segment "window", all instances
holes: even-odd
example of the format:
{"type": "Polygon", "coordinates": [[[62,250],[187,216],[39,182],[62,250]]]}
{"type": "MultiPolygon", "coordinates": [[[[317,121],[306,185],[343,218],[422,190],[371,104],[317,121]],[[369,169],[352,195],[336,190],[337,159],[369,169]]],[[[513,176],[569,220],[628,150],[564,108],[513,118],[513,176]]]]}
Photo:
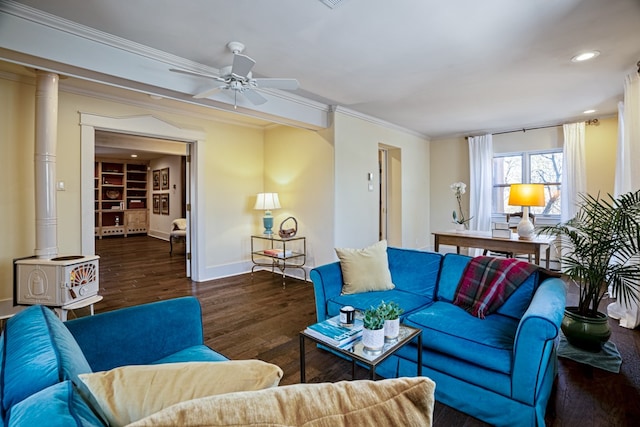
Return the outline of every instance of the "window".
{"type": "Polygon", "coordinates": [[[551,151],[543,151],[502,154],[494,156],[493,163],[493,179],[492,212],[498,214],[517,212],[522,210],[520,206],[512,206],[508,204],[510,185],[516,183],[543,183],[545,190],[545,199],[546,205],[542,207],[531,207],[531,213],[543,216],[560,216],[562,163],[563,150],[553,150],[551,151]]]}

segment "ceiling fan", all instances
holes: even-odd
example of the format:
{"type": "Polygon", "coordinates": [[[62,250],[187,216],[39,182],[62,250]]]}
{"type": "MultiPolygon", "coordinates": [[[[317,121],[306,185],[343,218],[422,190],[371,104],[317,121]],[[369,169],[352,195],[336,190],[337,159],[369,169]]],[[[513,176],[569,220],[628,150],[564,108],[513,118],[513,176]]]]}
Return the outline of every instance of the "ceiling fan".
{"type": "Polygon", "coordinates": [[[212,87],[194,95],[193,98],[199,99],[208,97],[219,91],[225,92],[234,97],[234,109],[237,105],[237,98],[238,94],[243,95],[251,102],[256,105],[264,104],[268,100],[255,90],[270,88],[288,90],[296,90],[299,86],[297,79],[285,78],[253,78],[251,70],[256,62],[251,58],[241,53],[245,47],[243,43],[232,41],[226,45],[234,55],[233,64],[220,69],[220,76],[179,69],[170,69],[170,71],[204,78],[212,80],[212,87]]]}

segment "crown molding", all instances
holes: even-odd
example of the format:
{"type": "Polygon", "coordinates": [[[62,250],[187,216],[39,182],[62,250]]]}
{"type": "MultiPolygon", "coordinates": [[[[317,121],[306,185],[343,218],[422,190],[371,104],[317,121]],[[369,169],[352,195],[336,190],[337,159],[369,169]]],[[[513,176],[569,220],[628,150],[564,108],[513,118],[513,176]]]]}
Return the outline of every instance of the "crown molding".
{"type": "Polygon", "coordinates": [[[429,136],[384,120],[359,112],[350,109],[339,105],[335,105],[330,107],[330,111],[339,113],[356,118],[384,127],[384,128],[396,130],[405,133],[421,138],[428,140],[430,140],[429,136]]]}

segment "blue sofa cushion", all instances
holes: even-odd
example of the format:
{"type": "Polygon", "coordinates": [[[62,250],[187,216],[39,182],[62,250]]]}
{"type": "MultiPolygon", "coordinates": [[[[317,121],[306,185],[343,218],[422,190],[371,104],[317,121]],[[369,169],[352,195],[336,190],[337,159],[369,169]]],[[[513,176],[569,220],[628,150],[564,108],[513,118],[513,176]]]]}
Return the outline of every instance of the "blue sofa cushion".
{"type": "Polygon", "coordinates": [[[0,374],[0,387],[2,395],[2,408],[5,413],[12,406],[29,396],[50,386],[65,380],[78,381],[77,374],[92,372],[80,348],[69,331],[50,309],[36,304],[21,312],[7,321],[4,336],[2,366],[0,374]]]}
{"type": "Polygon", "coordinates": [[[226,357],[216,352],[205,345],[197,345],[184,349],[155,361],[150,363],[153,364],[176,363],[185,362],[209,362],[224,361],[228,360],[226,357]]]}
{"type": "Polygon", "coordinates": [[[342,295],[331,298],[327,301],[327,312],[329,317],[331,317],[339,315],[340,308],[347,305],[353,306],[356,310],[363,311],[373,306],[376,307],[383,301],[388,302],[393,301],[397,303],[404,311],[403,317],[419,308],[431,303],[432,299],[431,297],[419,295],[395,288],[397,289],[382,291],[375,291],[356,294],[342,295]]]}
{"type": "Polygon", "coordinates": [[[181,297],[109,311],[68,321],[64,324],[70,331],[78,343],[91,367],[95,371],[105,371],[121,366],[130,365],[149,364],[161,358],[170,356],[177,352],[190,347],[203,344],[202,316],[199,300],[194,297],[181,297]]]}
{"type": "MultiPolygon", "coordinates": [[[[472,258],[468,256],[449,253],[445,255],[442,263],[442,267],[439,274],[436,292],[436,299],[441,301],[452,302],[454,299],[456,290],[467,265],[472,258]]],[[[530,275],[528,279],[520,285],[501,307],[496,310],[496,313],[516,319],[520,319],[524,314],[529,305],[540,282],[540,276],[538,270],[530,275]]]]}
{"type": "Polygon", "coordinates": [[[423,329],[423,346],[430,349],[474,364],[495,371],[507,374],[511,374],[514,339],[519,322],[515,319],[497,314],[488,315],[484,320],[471,315],[463,309],[450,303],[439,301],[406,317],[404,321],[407,325],[423,329]]]}
{"type": "Polygon", "coordinates": [[[434,298],[436,283],[443,258],[442,254],[410,249],[400,249],[391,247],[387,249],[389,263],[389,267],[393,282],[398,289],[427,297],[431,300],[434,298]]]}
{"type": "Polygon", "coordinates": [[[42,426],[55,427],[68,427],[73,426],[84,427],[105,426],[78,393],[71,381],[65,381],[44,389],[28,397],[11,408],[10,417],[8,421],[8,427],[42,426]]]}
{"type": "Polygon", "coordinates": [[[450,253],[443,256],[442,265],[438,277],[436,293],[435,299],[448,302],[453,302],[456,290],[466,267],[472,258],[468,256],[450,253]]]}

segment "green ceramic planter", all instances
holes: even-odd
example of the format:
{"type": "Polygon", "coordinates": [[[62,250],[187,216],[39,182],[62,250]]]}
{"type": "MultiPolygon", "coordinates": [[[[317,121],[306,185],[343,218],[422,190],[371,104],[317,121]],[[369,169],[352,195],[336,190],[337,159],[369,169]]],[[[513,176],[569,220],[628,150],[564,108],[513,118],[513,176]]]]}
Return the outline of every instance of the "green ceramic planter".
{"type": "Polygon", "coordinates": [[[610,339],[611,331],[608,322],[608,318],[606,314],[598,312],[598,318],[585,317],[577,313],[577,307],[566,307],[561,326],[562,331],[570,344],[581,349],[593,352],[597,352],[601,350],[603,345],[610,339]]]}

